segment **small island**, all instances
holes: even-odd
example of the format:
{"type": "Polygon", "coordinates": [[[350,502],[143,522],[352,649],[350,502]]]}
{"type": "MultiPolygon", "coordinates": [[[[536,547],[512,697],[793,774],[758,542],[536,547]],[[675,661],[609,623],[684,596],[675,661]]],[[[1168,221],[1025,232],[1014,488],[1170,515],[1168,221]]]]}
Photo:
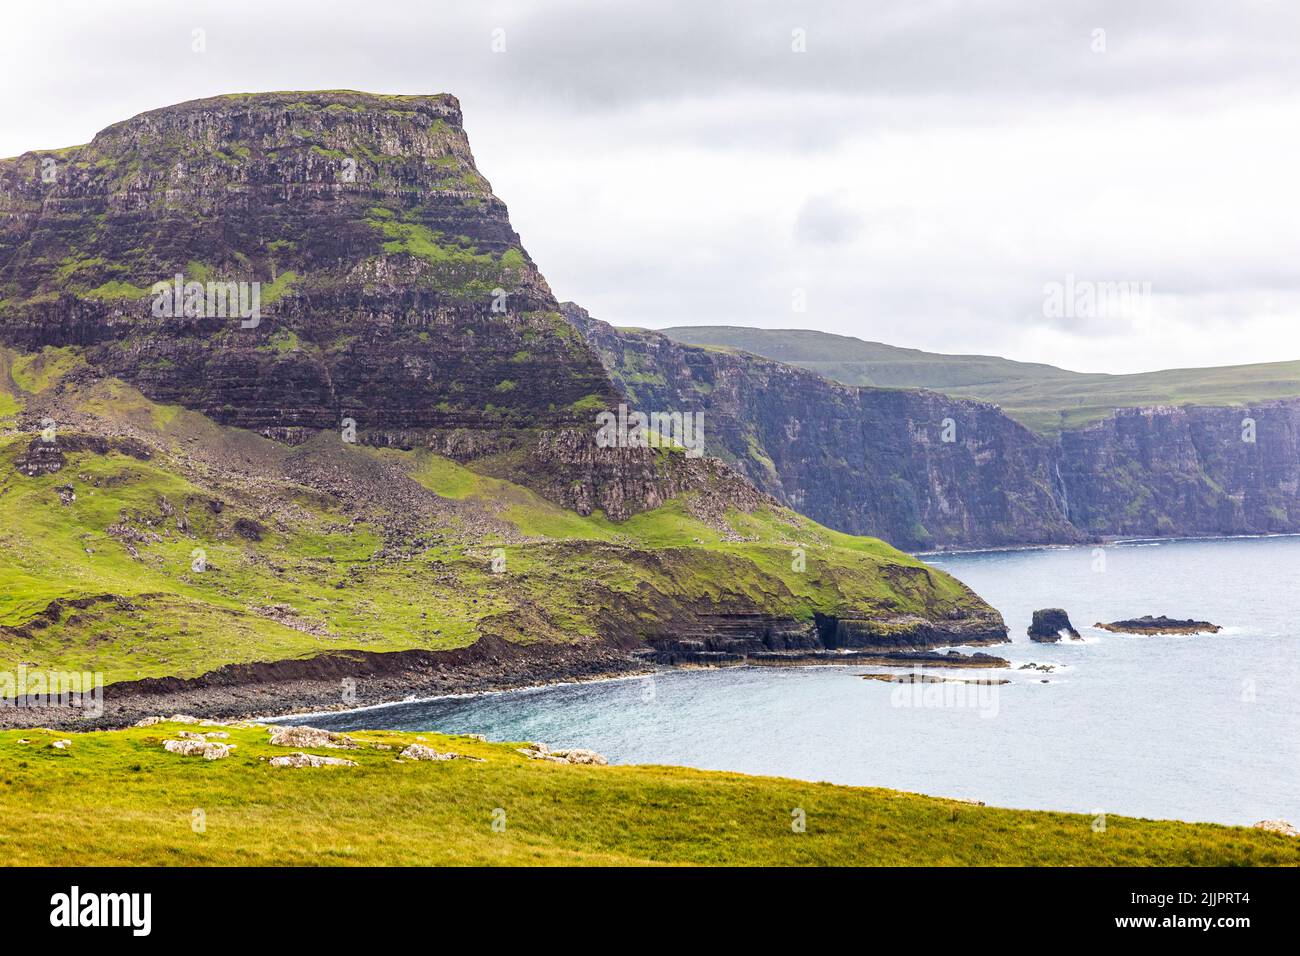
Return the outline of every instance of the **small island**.
{"type": "Polygon", "coordinates": [[[1217,633],[1221,630],[1220,626],[1204,621],[1174,619],[1164,616],[1155,617],[1147,615],[1139,618],[1106,623],[1097,623],[1093,626],[1103,630],[1119,633],[1150,634],[1184,634],[1217,633]]]}

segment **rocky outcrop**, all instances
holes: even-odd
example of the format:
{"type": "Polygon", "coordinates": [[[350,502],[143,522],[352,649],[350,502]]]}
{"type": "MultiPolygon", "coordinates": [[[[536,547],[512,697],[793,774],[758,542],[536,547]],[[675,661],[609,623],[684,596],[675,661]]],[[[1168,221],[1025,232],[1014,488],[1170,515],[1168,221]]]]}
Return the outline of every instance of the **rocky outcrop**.
{"type": "Polygon", "coordinates": [[[335,766],[344,767],[351,767],[358,766],[357,762],[349,759],[298,752],[292,754],[274,757],[267,762],[273,767],[306,768],[331,767],[335,766]]]}
{"type": "Polygon", "coordinates": [[[521,748],[516,748],[518,752],[532,759],[558,763],[604,766],[608,764],[608,760],[604,756],[593,750],[576,748],[551,750],[546,744],[535,742],[521,748]]]}
{"type": "Polygon", "coordinates": [[[1284,836],[1291,837],[1300,836],[1300,831],[1285,820],[1263,820],[1254,824],[1252,828],[1262,830],[1284,836]]]}
{"type": "Polygon", "coordinates": [[[1150,634],[1183,634],[1218,633],[1222,627],[1203,621],[1171,619],[1165,616],[1158,617],[1147,615],[1139,618],[1106,623],[1097,623],[1093,626],[1103,630],[1119,633],[1150,634]]]}
{"type": "Polygon", "coordinates": [[[508,464],[500,473],[531,486],[548,498],[587,516],[600,509],[610,520],[621,521],[639,512],[656,508],[669,500],[691,493],[689,507],[696,516],[722,529],[719,518],[729,507],[750,513],[760,506],[780,504],[772,495],[765,494],[721,460],[640,448],[599,447],[594,439],[594,429],[542,432],[519,465],[508,464]]]}
{"type": "Polygon", "coordinates": [[[1073,626],[1066,612],[1058,607],[1033,611],[1032,621],[1027,631],[1028,636],[1035,642],[1048,643],[1059,641],[1062,633],[1068,634],[1071,638],[1079,639],[1080,635],[1073,626]]]}
{"type": "Polygon", "coordinates": [[[342,749],[355,749],[358,745],[350,737],[321,729],[304,726],[283,726],[271,728],[269,743],[274,746],[335,748],[342,749]]]}
{"type": "Polygon", "coordinates": [[[476,448],[482,441],[453,436],[589,422],[589,408],[614,394],[601,365],[560,316],[557,303],[511,227],[505,207],[476,169],[454,96],[385,96],[335,91],[218,96],[155,110],[109,127],[85,145],[0,160],[0,342],[30,351],[47,346],[83,346],[93,370],[127,379],[155,400],[195,408],[217,420],[295,442],[319,429],[342,431],[351,419],[359,440],[385,444],[435,441],[476,448]],[[202,285],[198,307],[157,316],[155,283],[172,283],[177,275],[202,285]],[[249,305],[257,282],[259,314],[256,322],[207,297],[208,283],[244,283],[249,305]]]}
{"type": "Polygon", "coordinates": [[[423,744],[416,743],[407,746],[398,754],[402,758],[420,761],[444,761],[461,759],[482,762],[482,758],[469,756],[452,752],[439,752],[423,744]]]}
{"type": "Polygon", "coordinates": [[[186,756],[200,756],[206,760],[223,759],[229,755],[234,746],[215,742],[210,742],[200,739],[170,739],[163,742],[164,750],[186,756]]]}

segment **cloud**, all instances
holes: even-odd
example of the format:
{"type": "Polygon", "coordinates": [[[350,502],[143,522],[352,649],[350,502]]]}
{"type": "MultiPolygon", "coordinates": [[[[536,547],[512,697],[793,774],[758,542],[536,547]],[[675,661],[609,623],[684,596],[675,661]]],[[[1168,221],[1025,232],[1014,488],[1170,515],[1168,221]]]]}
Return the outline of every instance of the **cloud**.
{"type": "Polygon", "coordinates": [[[813,195],[803,204],[796,217],[793,228],[795,238],[803,242],[832,245],[844,243],[854,238],[860,232],[861,222],[858,216],[848,205],[850,200],[845,193],[813,195]]]}
{"type": "Polygon", "coordinates": [[[405,93],[448,91],[459,95],[477,159],[556,293],[618,323],[657,326],[695,322],[810,327],[936,351],[980,352],[1106,371],[1300,357],[1297,199],[1290,159],[1299,151],[1300,6],[1259,0],[1092,0],[1085,2],[914,0],[695,3],[688,0],[398,3],[392,0],[155,3],[123,1],[21,4],[8,12],[0,55],[21,90],[0,103],[0,155],[83,142],[111,122],[168,103],[232,91],[342,87],[405,93]],[[1151,283],[1151,313],[1143,320],[1065,322],[1043,315],[1043,286],[1066,277],[1151,283]],[[190,50],[195,28],[206,30],[206,53],[190,50]],[[806,31],[806,53],[791,48],[795,28],[806,31]],[[504,53],[492,50],[493,30],[504,30],[504,53]],[[806,297],[807,310],[794,311],[796,288],[806,297]]]}

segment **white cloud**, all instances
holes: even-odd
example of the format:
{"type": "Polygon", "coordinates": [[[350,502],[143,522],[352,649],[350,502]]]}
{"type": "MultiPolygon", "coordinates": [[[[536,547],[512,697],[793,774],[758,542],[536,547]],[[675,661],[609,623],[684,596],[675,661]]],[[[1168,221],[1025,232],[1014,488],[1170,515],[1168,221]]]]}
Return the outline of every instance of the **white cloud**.
{"type": "Polygon", "coordinates": [[[201,96],[234,91],[345,87],[387,92],[452,92],[460,96],[475,154],[556,293],[618,324],[716,323],[811,327],[943,352],[988,352],[1086,370],[1120,371],[1300,357],[1293,160],[1300,145],[1299,7],[1261,2],[1060,3],[1001,0],[976,7],[939,0],[827,4],[547,3],[250,2],[42,3],[8,9],[0,49],[11,92],[0,105],[0,155],[85,141],[102,127],[140,111],[201,96]],[[1042,284],[1066,277],[1152,283],[1151,310],[1140,322],[1059,322],[1042,315],[1042,284]],[[806,54],[788,48],[793,26],[809,31],[806,54]],[[495,26],[506,30],[507,52],[493,55],[488,42],[495,26]],[[1105,28],[1107,53],[1090,51],[1092,30],[1105,28]],[[196,26],[207,31],[207,53],[189,49],[196,26]],[[807,312],[790,309],[795,288],[807,292],[807,312]]]}

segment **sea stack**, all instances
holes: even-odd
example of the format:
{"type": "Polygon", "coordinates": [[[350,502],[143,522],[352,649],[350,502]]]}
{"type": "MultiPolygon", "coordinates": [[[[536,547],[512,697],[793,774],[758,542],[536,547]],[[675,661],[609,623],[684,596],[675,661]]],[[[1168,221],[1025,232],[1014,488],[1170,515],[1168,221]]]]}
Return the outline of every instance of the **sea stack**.
{"type": "Polygon", "coordinates": [[[1060,608],[1048,608],[1034,611],[1031,624],[1027,631],[1028,635],[1033,641],[1046,643],[1059,641],[1062,632],[1067,632],[1073,639],[1079,639],[1080,635],[1073,626],[1065,610],[1060,608]]]}

